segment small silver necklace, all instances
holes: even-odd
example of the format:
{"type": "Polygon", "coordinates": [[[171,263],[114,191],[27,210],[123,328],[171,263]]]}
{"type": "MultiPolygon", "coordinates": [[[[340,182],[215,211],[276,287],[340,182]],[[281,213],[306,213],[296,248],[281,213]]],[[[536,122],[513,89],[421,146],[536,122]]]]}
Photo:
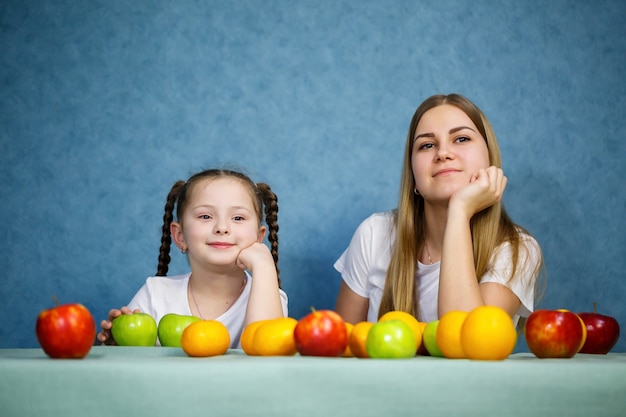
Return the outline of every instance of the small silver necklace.
{"type": "Polygon", "coordinates": [[[426,250],[429,264],[432,265],[433,263],[426,240],[424,240],[424,243],[426,250]]]}
{"type": "MultiPolygon", "coordinates": [[[[196,299],[194,293],[191,281],[191,276],[188,282],[189,290],[189,291],[197,311],[199,315],[202,320],[205,320],[200,309],[196,299]]],[[[230,303],[227,303],[227,305],[230,305],[236,301],[242,293],[244,288],[245,288],[245,283],[246,281],[242,279],[242,284],[240,289],[230,303]]]]}

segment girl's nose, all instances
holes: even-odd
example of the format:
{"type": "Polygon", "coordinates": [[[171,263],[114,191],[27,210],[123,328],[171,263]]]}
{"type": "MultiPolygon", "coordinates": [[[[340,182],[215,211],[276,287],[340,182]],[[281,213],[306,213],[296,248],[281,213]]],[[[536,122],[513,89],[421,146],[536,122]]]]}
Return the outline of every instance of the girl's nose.
{"type": "Polygon", "coordinates": [[[437,150],[436,156],[438,161],[440,161],[453,158],[453,154],[448,144],[440,144],[437,150]]]}
{"type": "Polygon", "coordinates": [[[225,235],[229,234],[229,228],[226,222],[223,221],[219,221],[215,223],[214,229],[214,233],[218,235],[225,235]]]}

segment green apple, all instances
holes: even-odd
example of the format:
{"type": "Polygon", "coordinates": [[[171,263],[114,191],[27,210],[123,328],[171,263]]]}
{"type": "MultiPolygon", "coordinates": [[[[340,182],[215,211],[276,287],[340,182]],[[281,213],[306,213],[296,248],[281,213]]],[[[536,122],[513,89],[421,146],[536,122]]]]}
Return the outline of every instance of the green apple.
{"type": "Polygon", "coordinates": [[[157,324],[153,317],[146,313],[123,314],[115,318],[112,322],[112,326],[111,330],[113,338],[118,346],[155,346],[157,338],[157,324]]]}
{"type": "Polygon", "coordinates": [[[389,320],[375,323],[371,328],[366,339],[366,350],[368,355],[372,358],[383,358],[387,359],[404,358],[410,358],[415,356],[417,349],[417,342],[413,330],[404,322],[400,320],[389,320]]]}
{"type": "Polygon", "coordinates": [[[180,315],[172,313],[168,313],[161,318],[158,324],[158,336],[161,346],[168,347],[181,347],[181,337],[184,329],[190,324],[201,319],[197,317],[189,315],[180,315]]]}
{"type": "Polygon", "coordinates": [[[427,323],[423,335],[423,342],[427,350],[431,356],[436,357],[444,357],[443,353],[442,353],[437,344],[436,337],[439,320],[435,320],[427,323]]]}

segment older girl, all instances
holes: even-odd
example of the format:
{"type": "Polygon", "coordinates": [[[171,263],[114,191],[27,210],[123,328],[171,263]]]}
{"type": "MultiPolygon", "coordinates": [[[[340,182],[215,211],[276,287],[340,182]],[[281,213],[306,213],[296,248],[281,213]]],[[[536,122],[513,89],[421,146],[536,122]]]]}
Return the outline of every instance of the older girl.
{"type": "Polygon", "coordinates": [[[409,128],[402,171],[398,206],[396,210],[372,215],[358,227],[349,246],[334,265],[343,278],[335,308],[348,322],[375,321],[384,313],[395,309],[409,312],[424,322],[434,320],[451,310],[470,310],[481,305],[496,305],[507,311],[516,323],[533,310],[537,277],[542,265],[542,255],[539,245],[531,235],[509,218],[501,201],[507,182],[503,172],[497,140],[489,122],[480,109],[463,96],[453,94],[433,96],[424,101],[415,112],[409,128]]]}

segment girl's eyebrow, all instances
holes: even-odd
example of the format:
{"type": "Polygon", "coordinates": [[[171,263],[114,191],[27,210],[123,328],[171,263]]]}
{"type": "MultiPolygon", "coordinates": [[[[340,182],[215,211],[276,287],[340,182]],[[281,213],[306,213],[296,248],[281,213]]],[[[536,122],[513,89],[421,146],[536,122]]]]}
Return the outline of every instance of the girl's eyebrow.
{"type": "MultiPolygon", "coordinates": [[[[468,129],[472,131],[472,133],[476,131],[470,127],[466,126],[460,126],[450,129],[449,134],[452,134],[457,132],[461,130],[468,129]]],[[[415,136],[414,141],[422,137],[435,137],[434,133],[425,133],[415,136]]]]}
{"type": "MultiPolygon", "coordinates": [[[[197,206],[192,207],[194,208],[192,209],[216,209],[216,206],[209,204],[201,204],[197,206]]],[[[248,212],[252,211],[248,208],[244,206],[235,205],[233,206],[228,207],[229,210],[235,210],[233,211],[240,210],[244,210],[248,212]]]]}
{"type": "Polygon", "coordinates": [[[460,126],[455,128],[454,128],[449,131],[450,134],[454,133],[461,130],[467,129],[473,131],[471,132],[475,132],[475,130],[470,127],[466,126],[460,126]]]}

